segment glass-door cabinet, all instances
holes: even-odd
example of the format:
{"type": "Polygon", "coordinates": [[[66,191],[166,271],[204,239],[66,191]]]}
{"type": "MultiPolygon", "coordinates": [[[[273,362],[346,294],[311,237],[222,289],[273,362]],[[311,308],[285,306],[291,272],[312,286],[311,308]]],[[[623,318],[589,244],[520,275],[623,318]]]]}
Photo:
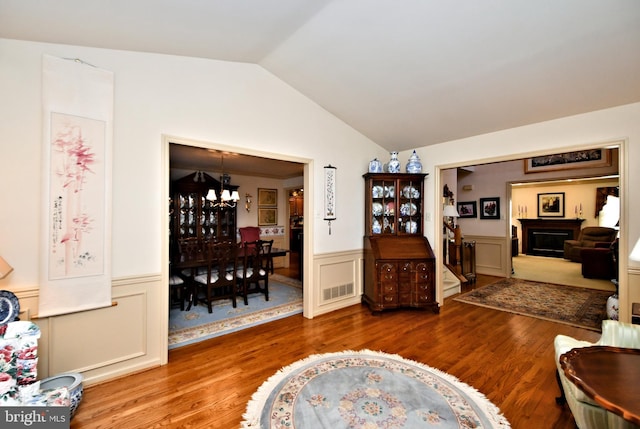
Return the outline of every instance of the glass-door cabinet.
{"type": "Polygon", "coordinates": [[[423,235],[423,187],[425,174],[405,174],[399,173],[393,174],[369,173],[364,175],[366,185],[365,196],[365,235],[372,236],[388,236],[423,235]]]}
{"type": "MultiPolygon", "coordinates": [[[[214,189],[220,195],[221,182],[202,172],[196,172],[175,181],[171,185],[171,192],[172,198],[170,206],[171,218],[170,234],[171,250],[172,255],[177,254],[179,239],[192,238],[203,242],[211,240],[218,241],[236,241],[236,207],[215,207],[213,202],[205,199],[209,189],[214,189]]],[[[239,186],[225,185],[225,189],[237,190],[239,186]]]]}

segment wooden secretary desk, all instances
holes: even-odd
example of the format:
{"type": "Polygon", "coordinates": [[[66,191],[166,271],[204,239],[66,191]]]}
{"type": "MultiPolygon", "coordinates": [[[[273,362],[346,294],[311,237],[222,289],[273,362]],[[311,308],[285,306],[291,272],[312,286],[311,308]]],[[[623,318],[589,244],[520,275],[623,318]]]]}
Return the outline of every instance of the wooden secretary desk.
{"type": "Polygon", "coordinates": [[[435,256],[428,240],[423,236],[424,192],[424,180],[427,174],[379,173],[369,173],[364,175],[365,185],[364,287],[363,301],[375,312],[393,308],[406,307],[431,308],[435,313],[439,313],[439,305],[436,300],[435,285],[435,256]]]}

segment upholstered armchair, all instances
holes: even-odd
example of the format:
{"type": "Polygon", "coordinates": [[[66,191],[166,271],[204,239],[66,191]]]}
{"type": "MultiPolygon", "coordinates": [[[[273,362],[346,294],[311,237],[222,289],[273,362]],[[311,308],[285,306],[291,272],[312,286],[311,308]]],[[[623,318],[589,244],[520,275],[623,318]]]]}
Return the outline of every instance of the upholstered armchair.
{"type": "Polygon", "coordinates": [[[587,396],[565,376],[560,364],[560,356],[574,348],[586,347],[598,345],[631,348],[640,348],[640,325],[634,325],[606,319],[602,324],[602,334],[600,339],[595,343],[577,340],[571,337],[560,335],[556,336],[554,343],[556,364],[558,377],[563,395],[574,417],[576,424],[579,429],[595,428],[600,429],[632,429],[637,427],[618,416],[602,408],[587,396]]]}
{"type": "Polygon", "coordinates": [[[596,247],[590,248],[585,248],[581,249],[581,269],[583,277],[597,279],[618,280],[618,242],[617,238],[609,245],[596,243],[596,247]]]}
{"type": "Polygon", "coordinates": [[[604,246],[607,247],[616,239],[617,232],[614,228],[604,227],[586,227],[581,230],[577,240],[564,240],[564,258],[576,262],[582,262],[581,251],[584,248],[591,248],[604,246]]]}

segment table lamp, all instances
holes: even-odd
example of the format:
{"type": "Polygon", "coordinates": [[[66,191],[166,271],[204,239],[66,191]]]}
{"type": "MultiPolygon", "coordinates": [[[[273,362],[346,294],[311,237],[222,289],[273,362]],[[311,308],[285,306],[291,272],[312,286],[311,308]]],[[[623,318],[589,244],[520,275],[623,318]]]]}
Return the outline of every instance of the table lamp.
{"type": "MultiPolygon", "coordinates": [[[[444,208],[443,213],[443,217],[448,218],[448,222],[447,223],[451,228],[455,229],[455,218],[459,217],[459,214],[453,204],[449,204],[451,205],[445,205],[444,208]]],[[[444,231],[447,232],[447,238],[449,238],[449,234],[448,231],[444,231]]]]}
{"type": "Polygon", "coordinates": [[[449,222],[453,227],[454,225],[453,218],[459,217],[459,214],[456,209],[454,205],[445,205],[444,208],[443,212],[443,216],[451,218],[449,222]]]}

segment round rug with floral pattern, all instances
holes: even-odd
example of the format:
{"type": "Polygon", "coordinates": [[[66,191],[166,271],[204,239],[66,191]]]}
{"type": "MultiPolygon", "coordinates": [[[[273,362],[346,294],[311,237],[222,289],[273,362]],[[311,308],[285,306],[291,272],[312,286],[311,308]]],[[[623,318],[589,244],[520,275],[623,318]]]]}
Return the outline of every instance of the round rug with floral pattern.
{"type": "Polygon", "coordinates": [[[448,374],[423,364],[405,359],[400,356],[366,350],[314,355],[285,367],[264,383],[253,396],[244,415],[243,428],[279,429],[283,428],[298,429],[321,429],[430,428],[510,428],[509,423],[496,406],[477,390],[448,374]]]}

